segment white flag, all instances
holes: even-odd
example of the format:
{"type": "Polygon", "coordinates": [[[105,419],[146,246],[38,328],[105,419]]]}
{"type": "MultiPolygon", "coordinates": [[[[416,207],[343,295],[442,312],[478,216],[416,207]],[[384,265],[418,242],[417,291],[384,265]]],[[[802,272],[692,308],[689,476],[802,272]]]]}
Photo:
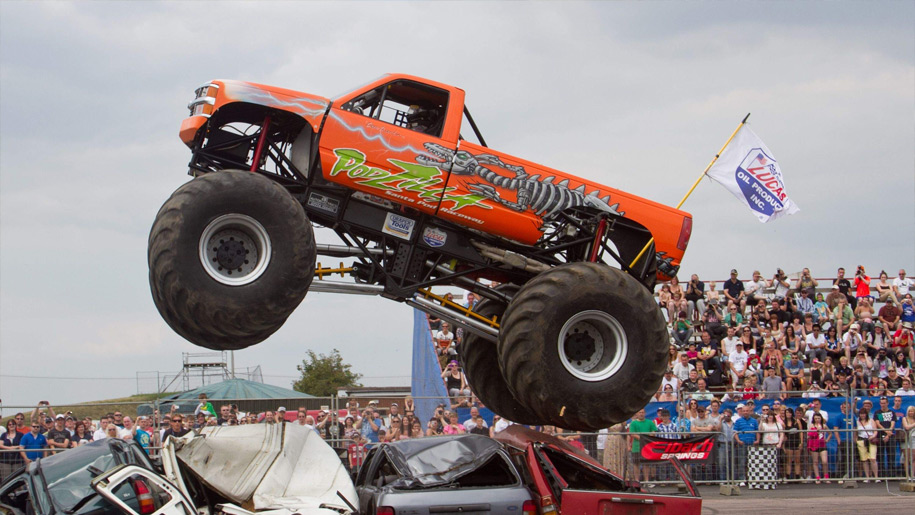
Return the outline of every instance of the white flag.
{"type": "Polygon", "coordinates": [[[708,170],[707,175],[722,185],[736,197],[747,204],[760,221],[764,223],[787,214],[794,214],[800,210],[788,197],[780,168],[773,155],[766,146],[747,125],[740,129],[735,137],[712,167],[708,170]]]}

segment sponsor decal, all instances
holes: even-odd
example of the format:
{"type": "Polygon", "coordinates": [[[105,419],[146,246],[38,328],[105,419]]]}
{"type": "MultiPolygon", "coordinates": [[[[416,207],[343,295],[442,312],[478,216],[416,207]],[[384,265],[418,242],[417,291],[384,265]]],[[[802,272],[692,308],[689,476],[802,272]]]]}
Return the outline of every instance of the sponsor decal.
{"type": "Polygon", "coordinates": [[[332,215],[336,215],[339,209],[340,203],[338,199],[316,192],[311,192],[307,201],[307,205],[316,209],[332,215]]]}
{"type": "Polygon", "coordinates": [[[477,194],[453,194],[456,188],[444,186],[443,173],[437,167],[390,158],[386,161],[392,165],[391,170],[369,166],[366,162],[366,155],[359,150],[347,148],[334,149],[337,158],[329,174],[332,178],[343,174],[361,187],[377,190],[403,204],[415,204],[428,209],[436,209],[441,201],[442,208],[457,211],[470,206],[492,209],[492,207],[483,203],[484,196],[477,194]]]}
{"type": "Polygon", "coordinates": [[[424,229],[422,236],[424,242],[431,247],[442,247],[446,242],[447,238],[447,234],[443,231],[436,228],[427,226],[424,229]]]}
{"type": "Polygon", "coordinates": [[[787,196],[781,172],[775,160],[759,148],[752,148],[735,171],[735,179],[748,204],[756,211],[767,216],[772,216],[775,212],[784,208],[784,203],[787,196]]]}
{"type": "Polygon", "coordinates": [[[641,447],[641,455],[645,460],[658,461],[664,461],[674,457],[682,461],[704,462],[710,458],[715,444],[715,435],[709,435],[692,437],[675,440],[660,438],[640,433],[641,447]]]}
{"type": "Polygon", "coordinates": [[[388,213],[386,217],[382,232],[400,238],[407,240],[411,238],[415,224],[414,220],[392,213],[388,213]]]}

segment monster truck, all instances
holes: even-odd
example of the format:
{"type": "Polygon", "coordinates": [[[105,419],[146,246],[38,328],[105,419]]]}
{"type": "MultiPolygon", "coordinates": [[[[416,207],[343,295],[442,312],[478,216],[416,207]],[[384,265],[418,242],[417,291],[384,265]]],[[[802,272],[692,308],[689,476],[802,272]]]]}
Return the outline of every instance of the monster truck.
{"type": "Polygon", "coordinates": [[[625,419],[646,403],[657,388],[666,365],[669,334],[651,291],[657,279],[675,276],[690,236],[692,218],[685,212],[488,148],[464,101],[464,90],[410,75],[390,74],[333,99],[258,84],[218,79],[199,87],[179,135],[192,152],[188,173],[194,177],[175,191],[158,212],[149,236],[148,259],[152,296],[161,315],[178,334],[198,345],[218,350],[240,349],[263,341],[281,326],[309,290],[378,295],[407,304],[463,328],[466,334],[459,350],[469,382],[483,403],[512,421],[547,424],[582,430],[602,428],[625,419]],[[443,286],[463,288],[483,298],[471,311],[431,291],[443,286]],[[316,268],[316,255],[350,259],[350,267],[316,268]],[[316,244],[312,223],[331,230],[340,241],[316,244]]]}

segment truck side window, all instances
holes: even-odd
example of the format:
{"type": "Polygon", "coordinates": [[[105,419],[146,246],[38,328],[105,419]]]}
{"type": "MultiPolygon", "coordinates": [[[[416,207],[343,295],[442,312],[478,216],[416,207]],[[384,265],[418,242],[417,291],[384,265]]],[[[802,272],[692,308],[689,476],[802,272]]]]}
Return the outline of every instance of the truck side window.
{"type": "Polygon", "coordinates": [[[446,109],[448,104],[448,92],[431,86],[408,80],[397,80],[374,89],[344,104],[342,109],[421,133],[440,138],[444,126],[446,109]]]}

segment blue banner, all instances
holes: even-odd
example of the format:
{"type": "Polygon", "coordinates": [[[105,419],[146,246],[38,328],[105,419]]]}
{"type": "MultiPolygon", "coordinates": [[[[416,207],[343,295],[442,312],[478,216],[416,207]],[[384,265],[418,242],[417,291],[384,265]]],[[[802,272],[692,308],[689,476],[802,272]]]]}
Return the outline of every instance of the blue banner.
{"type": "Polygon", "coordinates": [[[436,407],[440,402],[450,407],[450,402],[441,376],[442,372],[431,335],[430,329],[426,314],[414,308],[412,372],[411,393],[414,398],[416,410],[416,415],[423,423],[423,430],[425,431],[427,423],[434,413],[436,407]]]}

